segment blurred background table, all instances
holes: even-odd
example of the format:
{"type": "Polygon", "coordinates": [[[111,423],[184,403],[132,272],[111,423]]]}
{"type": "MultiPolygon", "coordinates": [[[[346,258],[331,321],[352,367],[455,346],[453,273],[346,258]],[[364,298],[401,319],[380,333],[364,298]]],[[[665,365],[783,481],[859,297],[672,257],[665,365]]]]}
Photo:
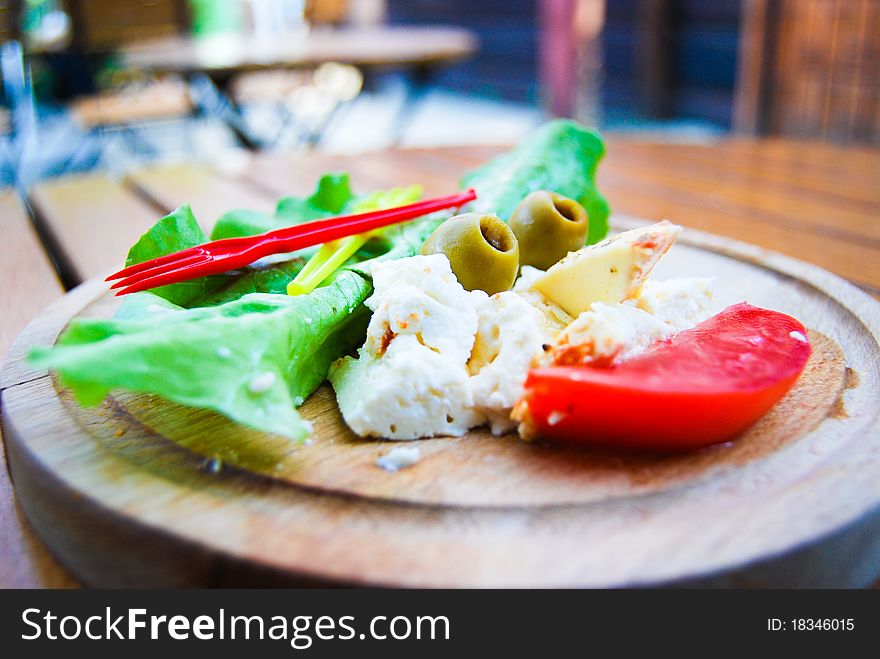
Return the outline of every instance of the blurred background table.
{"type": "MultiPolygon", "coordinates": [[[[261,34],[224,33],[206,37],[178,35],[131,43],[119,51],[121,67],[150,75],[179,75],[190,81],[191,91],[206,109],[225,121],[245,147],[255,150],[265,146],[251,137],[241,117],[234,110],[238,94],[229,94],[231,81],[244,82],[248,74],[272,71],[275,75],[258,86],[268,91],[268,97],[282,98],[298,86],[299,81],[279,74],[292,70],[313,69],[329,64],[355,66],[362,76],[389,69],[403,72],[409,77],[404,101],[397,117],[397,138],[402,135],[415,111],[416,105],[438,72],[445,67],[471,57],[477,50],[478,42],[473,32],[462,28],[373,26],[369,27],[320,27],[298,31],[261,34]]],[[[308,141],[315,142],[321,137],[318,133],[308,141]]],[[[360,91],[359,81],[352,97],[360,91]]]]}
{"type": "Polygon", "coordinates": [[[290,34],[258,35],[224,34],[208,37],[174,36],[129,44],[120,51],[121,63],[127,68],[158,73],[173,73],[188,75],[195,72],[206,73],[220,83],[240,73],[268,69],[313,67],[331,61],[367,68],[411,67],[429,72],[436,68],[470,57],[478,47],[474,33],[461,28],[411,27],[328,28],[324,27],[290,34]]]}
{"type": "MultiPolygon", "coordinates": [[[[0,215],[11,258],[2,262],[0,277],[16,285],[3,287],[3,308],[17,311],[0,318],[0,353],[5,354],[10,341],[27,320],[66,289],[118,265],[130,244],[160,216],[182,203],[191,203],[197,218],[207,227],[226,210],[243,207],[270,210],[280,195],[309,192],[321,171],[349,171],[357,191],[420,182],[429,196],[454,190],[461,173],[502,150],[494,145],[430,149],[406,149],[351,155],[270,153],[243,156],[237,168],[216,169],[206,165],[185,163],[144,167],[121,179],[99,174],[60,178],[37,184],[30,189],[33,226],[24,207],[10,193],[0,198],[0,215]]],[[[746,241],[817,264],[844,277],[880,298],[880,150],[866,147],[847,148],[781,139],[728,139],[705,145],[659,143],[611,135],[608,140],[608,154],[599,171],[599,186],[616,212],[656,220],[664,217],[683,225],[746,241]]],[[[21,521],[4,471],[0,480],[0,586],[68,586],[76,584],[21,521]]]]}

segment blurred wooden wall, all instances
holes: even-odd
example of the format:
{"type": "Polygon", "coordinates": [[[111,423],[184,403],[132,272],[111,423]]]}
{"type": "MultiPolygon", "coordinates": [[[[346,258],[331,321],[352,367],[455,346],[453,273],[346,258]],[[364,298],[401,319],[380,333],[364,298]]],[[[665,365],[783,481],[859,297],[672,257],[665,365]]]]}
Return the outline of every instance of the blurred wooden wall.
{"type": "Polygon", "coordinates": [[[85,52],[108,52],[133,41],[171,36],[187,32],[190,20],[188,0],[64,0],[65,7],[71,18],[73,30],[74,49],[85,52]]]}
{"type": "Polygon", "coordinates": [[[735,84],[741,0],[606,0],[605,22],[601,37],[603,57],[603,103],[610,110],[630,111],[652,118],[678,118],[701,119],[723,126],[731,126],[735,84]]]}
{"type": "Polygon", "coordinates": [[[743,16],[735,126],[743,133],[819,138],[844,143],[880,144],[880,0],[746,0],[743,16]]]}

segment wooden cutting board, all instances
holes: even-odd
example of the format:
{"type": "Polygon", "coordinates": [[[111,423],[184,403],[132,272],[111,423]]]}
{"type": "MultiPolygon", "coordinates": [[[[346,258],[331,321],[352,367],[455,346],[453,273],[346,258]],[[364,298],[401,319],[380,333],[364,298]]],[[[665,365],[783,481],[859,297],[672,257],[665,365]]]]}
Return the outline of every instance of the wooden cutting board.
{"type": "MultiPolygon", "coordinates": [[[[647,585],[866,586],[880,573],[880,304],[847,282],[816,267],[723,238],[688,230],[657,269],[655,277],[715,275],[717,310],[742,300],[795,315],[810,328],[815,352],[799,385],[767,416],[735,442],[688,455],[652,456],[559,448],[476,431],[465,437],[423,440],[418,464],[391,474],[378,467],[375,460],[396,443],[357,439],[342,424],[331,390],[321,387],[301,410],[316,426],[312,445],[302,447],[245,429],[211,413],[183,408],[150,396],[117,392],[97,408],[80,409],[47,373],[30,370],[23,357],[31,346],[51,343],[72,317],[112,315],[115,304],[101,281],[86,282],[46,310],[19,337],[2,372],[3,430],[11,474],[25,514],[51,548],[87,585],[102,586],[325,584],[461,587],[574,587],[647,585]]],[[[639,221],[617,217],[617,228],[629,228],[639,221]]]]}

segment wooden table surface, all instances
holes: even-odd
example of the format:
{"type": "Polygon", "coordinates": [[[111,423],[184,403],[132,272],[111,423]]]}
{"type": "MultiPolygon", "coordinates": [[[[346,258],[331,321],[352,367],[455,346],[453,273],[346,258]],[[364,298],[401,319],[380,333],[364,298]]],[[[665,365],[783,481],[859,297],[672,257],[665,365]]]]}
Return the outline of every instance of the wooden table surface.
{"type": "MultiPolygon", "coordinates": [[[[653,219],[667,218],[681,224],[743,240],[820,265],[880,297],[880,150],[781,141],[728,140],[704,146],[650,143],[610,136],[607,157],[600,167],[599,185],[617,212],[653,219]]],[[[67,287],[118,266],[131,243],[159,216],[182,203],[191,203],[198,220],[208,228],[221,213],[232,208],[271,209],[279,195],[309,192],[319,172],[349,171],[356,190],[420,182],[428,195],[451,192],[462,172],[501,150],[497,147],[463,147],[442,149],[393,151],[357,156],[266,154],[232,159],[220,170],[204,165],[181,164],[149,167],[120,180],[96,174],[46,182],[30,190],[34,216],[67,287]]],[[[37,242],[21,206],[8,194],[0,198],[0,222],[7,240],[0,275],[14,286],[3,286],[3,314],[0,318],[0,355],[27,320],[62,290],[37,242]]],[[[58,565],[20,519],[4,469],[0,483],[0,587],[75,586],[77,582],[58,565]]]]}
{"type": "Polygon", "coordinates": [[[430,27],[378,27],[374,28],[317,28],[306,32],[272,38],[233,34],[199,38],[180,36],[139,42],[125,48],[120,52],[123,65],[133,69],[182,74],[204,72],[216,77],[260,69],[308,67],[331,61],[372,68],[399,66],[434,66],[470,57],[477,49],[477,39],[470,31],[460,28],[430,27]]]}

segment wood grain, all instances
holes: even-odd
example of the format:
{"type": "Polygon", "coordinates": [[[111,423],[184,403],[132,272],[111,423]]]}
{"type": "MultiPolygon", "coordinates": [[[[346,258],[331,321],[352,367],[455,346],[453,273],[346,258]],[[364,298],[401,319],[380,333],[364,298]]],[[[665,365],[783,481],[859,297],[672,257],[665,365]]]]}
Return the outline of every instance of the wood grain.
{"type": "Polygon", "coordinates": [[[4,318],[0,326],[0,361],[4,357],[13,340],[29,321],[34,317],[50,302],[62,294],[62,288],[54,269],[43,248],[20,201],[15,193],[8,191],[0,191],[0,231],[3,237],[3,258],[0,262],[0,307],[3,311],[4,318]]]}
{"type": "MultiPolygon", "coordinates": [[[[275,199],[246,181],[208,166],[189,163],[149,166],[130,173],[126,179],[127,183],[164,212],[169,212],[185,203],[190,205],[197,220],[208,233],[218,218],[227,211],[244,208],[269,212],[274,211],[275,199]]],[[[239,172],[246,171],[249,165],[249,156],[239,151],[229,159],[237,158],[234,168],[239,172]]]]}
{"type": "MultiPolygon", "coordinates": [[[[268,574],[277,583],[294,583],[304,578],[329,583],[417,586],[593,586],[686,583],[766,585],[866,585],[879,571],[873,543],[880,529],[880,463],[873,457],[880,448],[878,427],[880,314],[877,303],[840,279],[814,267],[720,238],[691,232],[662,265],[661,277],[712,271],[719,278],[718,306],[742,299],[791,312],[834,341],[812,334],[816,349],[809,373],[786,401],[737,443],[685,457],[654,457],[571,451],[478,434],[466,439],[422,441],[425,456],[414,468],[389,475],[374,464],[389,443],[354,440],[341,424],[326,390],[308,402],[304,412],[317,422],[315,445],[296,449],[283,440],[249,432],[211,414],[162,404],[155,397],[117,394],[96,409],[82,410],[47,376],[24,380],[3,390],[4,427],[10,438],[9,460],[28,515],[57,553],[90,585],[213,585],[250,582],[268,574]],[[847,379],[844,361],[858,374],[847,379]]],[[[68,315],[107,315],[114,306],[96,281],[54,307],[32,330],[43,341],[62,328],[68,315]]],[[[16,355],[35,339],[22,336],[16,355]]]]}
{"type": "Polygon", "coordinates": [[[878,82],[877,53],[880,48],[880,34],[876,29],[879,8],[874,0],[748,0],[744,5],[740,51],[740,65],[735,123],[738,130],[759,133],[821,138],[845,142],[880,144],[880,108],[877,103],[878,82]]]}
{"type": "Polygon", "coordinates": [[[30,199],[39,220],[52,240],[53,254],[61,265],[62,271],[72,285],[89,278],[116,269],[124,262],[128,249],[161,215],[155,208],[122,186],[118,180],[106,175],[82,175],[47,181],[33,186],[30,192],[30,199]]]}
{"type": "MultiPolygon", "coordinates": [[[[0,194],[0,229],[4,239],[3,258],[0,262],[0,308],[4,311],[0,325],[0,362],[4,361],[8,349],[13,340],[29,321],[51,302],[62,295],[63,290],[53,267],[49,261],[22,205],[15,193],[3,190],[0,194]]],[[[42,586],[67,587],[76,584],[65,570],[59,565],[27,525],[23,524],[5,466],[5,449],[0,441],[0,520],[0,588],[24,588],[42,586]]]]}

